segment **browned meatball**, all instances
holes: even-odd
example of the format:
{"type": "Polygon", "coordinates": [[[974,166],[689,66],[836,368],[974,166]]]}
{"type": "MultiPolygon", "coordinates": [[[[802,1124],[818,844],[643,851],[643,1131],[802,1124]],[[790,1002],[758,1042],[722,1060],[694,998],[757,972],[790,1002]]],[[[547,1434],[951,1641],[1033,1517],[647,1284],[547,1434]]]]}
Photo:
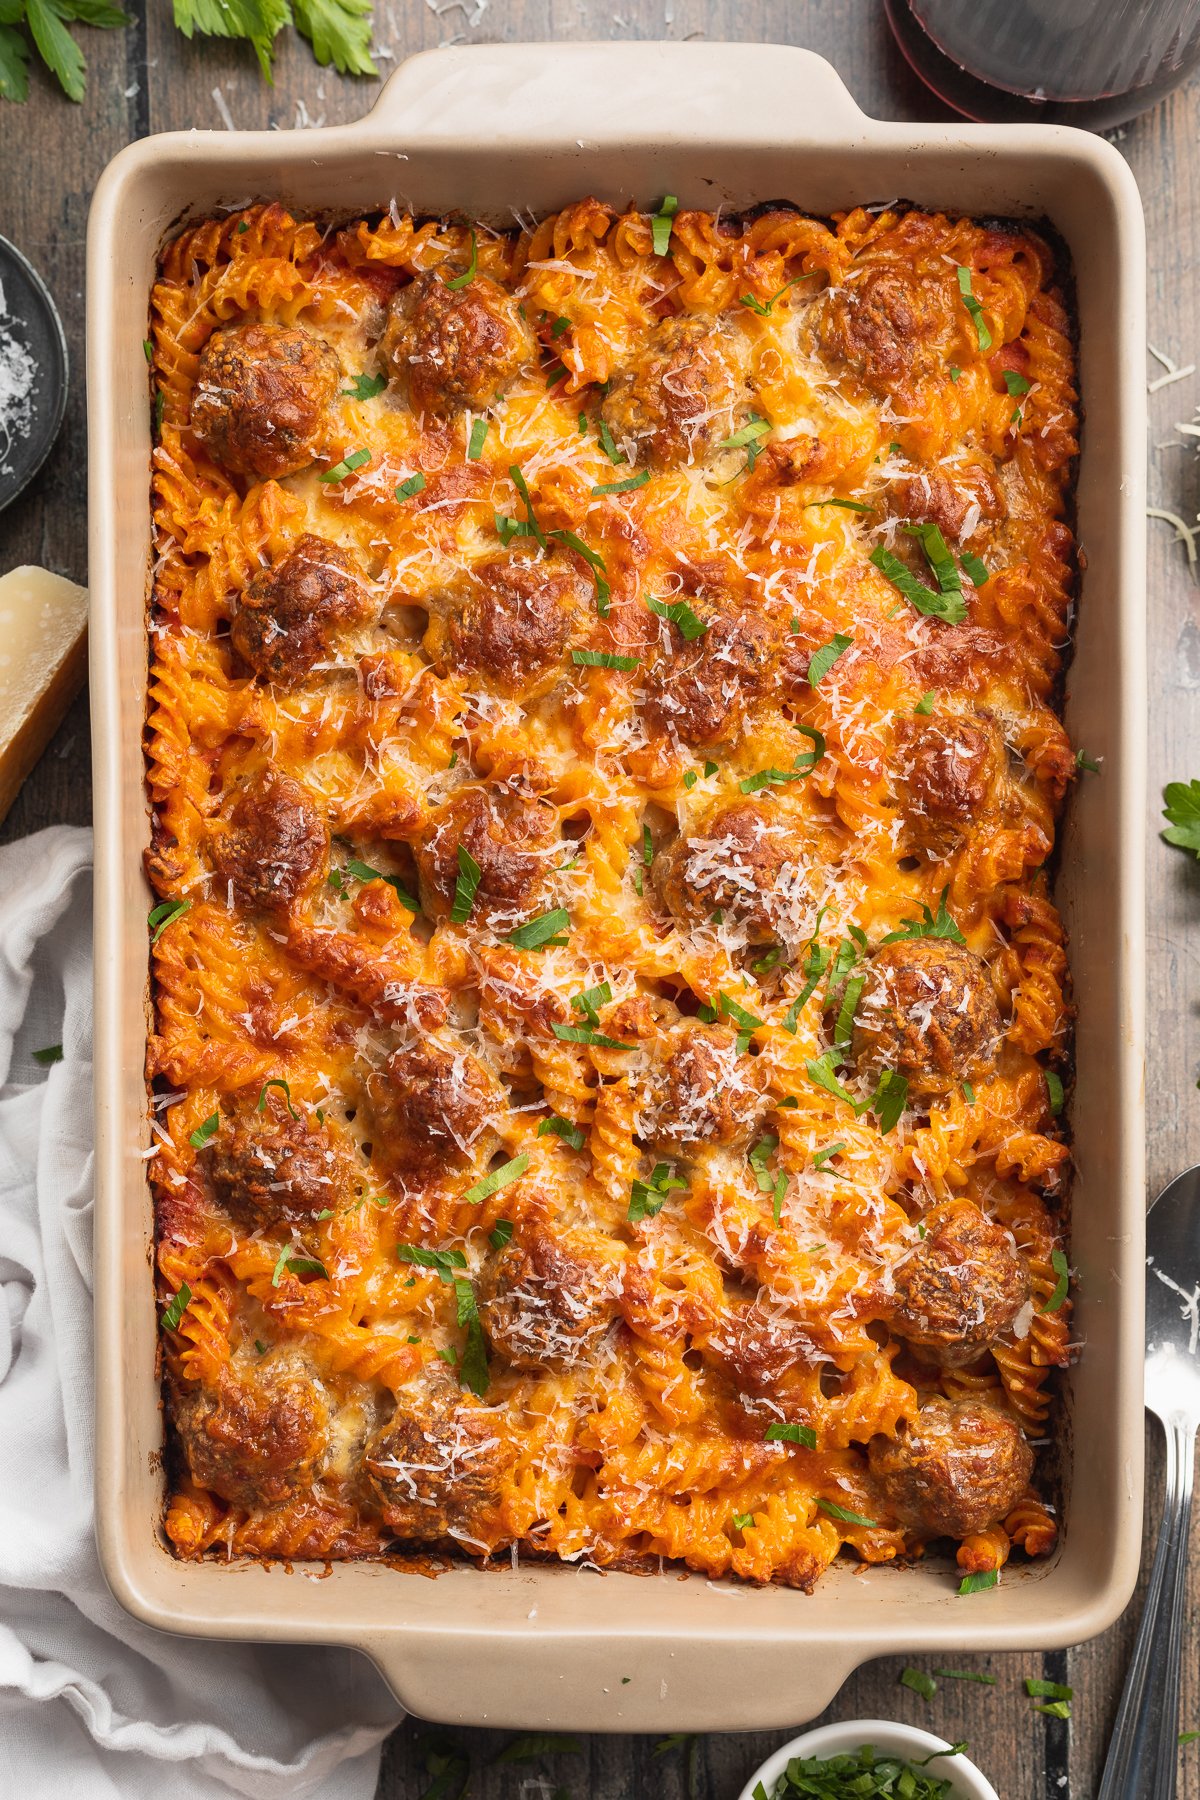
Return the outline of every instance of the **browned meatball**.
{"type": "Polygon", "coordinates": [[[771,899],[783,871],[794,858],[794,847],[787,827],[747,801],[724,807],[709,817],[701,831],[687,838],[681,835],[654,859],[651,878],[662,901],[681,924],[692,927],[709,920],[717,910],[745,927],[751,941],[766,941],[774,935],[777,910],[771,899]]]}
{"type": "Polygon", "coordinates": [[[327,869],[329,835],[306,790],[290,777],[273,770],[240,791],[229,814],[225,831],[213,834],[211,853],[217,877],[230,884],[241,905],[269,910],[289,907],[321,881],[327,869]]]}
{"type": "Polygon", "coordinates": [[[946,849],[966,823],[980,820],[1006,765],[1003,739],[992,721],[982,716],[970,719],[951,715],[943,719],[900,719],[896,726],[896,755],[900,792],[905,800],[910,832],[915,841],[939,853],[946,849]]]}
{"type": "Polygon", "coordinates": [[[480,1313],[491,1345],[516,1368],[531,1369],[546,1365],[569,1368],[588,1358],[616,1315],[619,1265],[599,1260],[576,1234],[560,1238],[547,1228],[533,1228],[516,1238],[493,1259],[479,1288],[480,1313]]]}
{"type": "Polygon", "coordinates": [[[437,663],[485,677],[491,686],[510,695],[530,699],[548,691],[558,678],[564,654],[576,622],[589,606],[589,592],[576,572],[551,559],[495,558],[476,566],[459,590],[448,595],[449,606],[433,617],[424,644],[437,663]]]}
{"type": "Polygon", "coordinates": [[[325,538],[305,532],[280,562],[256,575],[234,602],[230,630],[231,643],[239,659],[259,677],[288,686],[300,680],[332,652],[339,627],[360,621],[369,611],[368,596],[345,551],[325,538]]]}
{"type": "Polygon", "coordinates": [[[422,842],[415,846],[424,909],[431,917],[446,916],[453,908],[460,873],[459,848],[464,849],[482,871],[468,920],[472,926],[489,925],[497,930],[509,930],[538,910],[546,895],[558,845],[555,816],[550,808],[508,787],[470,786],[462,787],[437,813],[422,842]]]}
{"type": "Polygon", "coordinates": [[[302,329],[271,324],[251,323],[215,330],[203,349],[191,402],[190,424],[228,471],[267,480],[293,474],[313,462],[328,409],[335,396],[340,378],[339,361],[331,346],[302,329]]]}
{"type": "Polygon", "coordinates": [[[398,1538],[434,1540],[456,1531],[469,1535],[481,1516],[497,1506],[499,1485],[506,1459],[504,1447],[491,1413],[468,1402],[449,1378],[430,1373],[399,1397],[392,1419],[374,1434],[366,1446],[362,1467],[385,1524],[398,1538]]]}
{"type": "Polygon", "coordinates": [[[927,1400],[914,1426],[898,1425],[896,1437],[876,1435],[868,1446],[869,1468],[894,1516],[902,1523],[927,1535],[961,1538],[980,1531],[1006,1516],[1028,1486],[1034,1456],[1012,1417],[983,1402],[927,1400]]]}
{"type": "MultiPolygon", "coordinates": [[[[896,516],[906,520],[935,523],[949,540],[960,539],[975,507],[975,520],[1002,517],[1006,508],[993,472],[982,464],[974,464],[956,473],[955,479],[936,469],[923,469],[913,475],[900,478],[893,486],[896,516]]],[[[972,525],[967,537],[972,536],[978,525],[972,525]]]]}
{"type": "Polygon", "coordinates": [[[339,1169],[337,1159],[324,1126],[306,1116],[294,1119],[287,1103],[272,1090],[266,1090],[263,1111],[248,1101],[222,1105],[220,1130],[206,1154],[210,1181],[219,1204],[239,1224],[251,1231],[280,1222],[305,1220],[337,1205],[339,1169]]]}
{"type": "Polygon", "coordinates": [[[652,728],[694,746],[712,746],[733,741],[742,731],[747,704],[760,697],[766,689],[773,647],[771,630],[763,620],[746,616],[714,618],[703,635],[687,644],[672,625],[673,654],[659,659],[648,676],[645,707],[652,728]]]}
{"type": "Polygon", "coordinates": [[[876,394],[911,392],[920,376],[935,369],[943,374],[957,331],[957,319],[950,291],[954,272],[946,269],[946,278],[921,275],[898,263],[877,266],[835,288],[822,300],[817,335],[824,357],[853,371],[876,394]]]}
{"type": "Polygon", "coordinates": [[[305,1358],[295,1350],[275,1349],[244,1368],[226,1367],[212,1385],[180,1382],[175,1385],[173,1417],[193,1480],[231,1504],[253,1510],[280,1503],[313,1483],[328,1447],[329,1406],[305,1358]]]}
{"type": "Polygon", "coordinates": [[[638,1136],[656,1146],[683,1154],[700,1142],[728,1146],[747,1144],[766,1107],[758,1059],[738,1052],[736,1033],[725,1026],[706,1025],[689,1021],[662,1036],[649,1069],[633,1078],[639,1108],[636,1123],[638,1136]]]}
{"type": "Polygon", "coordinates": [[[676,317],[663,320],[642,338],[630,364],[614,374],[600,412],[618,444],[662,463],[699,460],[713,442],[734,432],[734,411],[741,396],[741,380],[733,365],[733,342],[719,327],[696,319],[676,317]]]}
{"type": "Polygon", "coordinates": [[[886,945],[873,954],[855,1017],[852,1045],[854,1061],[867,1068],[893,1070],[907,1078],[910,1097],[917,1101],[943,1096],[962,1083],[987,1074],[993,1065],[1001,1033],[1001,1022],[984,963],[964,946],[940,939],[914,939],[886,945]]]}
{"type": "Polygon", "coordinates": [[[383,1071],[375,1070],[367,1077],[366,1087],[375,1123],[374,1154],[393,1167],[404,1184],[418,1186],[461,1164],[477,1145],[484,1148],[494,1142],[490,1123],[502,1109],[505,1096],[496,1080],[482,1062],[458,1044],[427,1037],[392,1055],[383,1071]]]}
{"type": "Polygon", "coordinates": [[[383,361],[404,389],[415,412],[446,418],[468,406],[477,412],[486,409],[536,355],[535,340],[513,297],[488,277],[477,275],[464,289],[452,289],[440,274],[429,272],[419,275],[393,297],[379,350],[383,361]]]}
{"type": "Polygon", "coordinates": [[[994,1224],[971,1202],[961,1198],[934,1208],[924,1217],[925,1236],[896,1269],[893,1290],[894,1308],[889,1317],[893,1330],[933,1360],[950,1367],[971,1363],[1012,1324],[1030,1296],[1029,1276],[1009,1232],[994,1224]]]}
{"type": "Polygon", "coordinates": [[[788,1372],[799,1364],[810,1365],[816,1352],[811,1336],[799,1323],[782,1312],[772,1312],[758,1302],[733,1305],[708,1338],[707,1349],[723,1367],[739,1390],[755,1393],[769,1393],[776,1390],[788,1372]]]}

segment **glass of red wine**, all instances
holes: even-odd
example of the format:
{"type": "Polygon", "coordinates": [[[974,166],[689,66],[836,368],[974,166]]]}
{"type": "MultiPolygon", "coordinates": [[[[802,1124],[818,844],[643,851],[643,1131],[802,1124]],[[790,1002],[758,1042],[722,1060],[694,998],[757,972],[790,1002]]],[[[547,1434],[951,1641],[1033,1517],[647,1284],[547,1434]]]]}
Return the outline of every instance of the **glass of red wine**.
{"type": "Polygon", "coordinates": [[[919,76],[949,105],[972,119],[990,122],[1032,120],[1107,129],[1145,111],[1200,64],[1200,0],[885,0],[887,15],[901,49],[919,76]]]}

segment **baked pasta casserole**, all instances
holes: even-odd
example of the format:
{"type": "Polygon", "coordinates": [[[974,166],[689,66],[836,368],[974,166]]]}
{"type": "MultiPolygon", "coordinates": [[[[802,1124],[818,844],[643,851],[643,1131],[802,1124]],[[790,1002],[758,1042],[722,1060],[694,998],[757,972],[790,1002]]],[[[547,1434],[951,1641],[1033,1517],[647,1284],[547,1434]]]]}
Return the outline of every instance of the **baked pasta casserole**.
{"type": "Polygon", "coordinates": [[[1072,1035],[1063,932],[1046,882],[1058,815],[1078,762],[1057,715],[1076,575],[1069,515],[1077,423],[1073,347],[1059,251],[1029,227],[885,207],[818,220],[780,203],[737,218],[675,207],[641,214],[589,199],[513,229],[390,212],[334,226],[261,205],[189,226],[166,247],[152,301],[155,535],[147,749],[153,828],[151,1151],[168,1447],[167,1538],[180,1556],[549,1558],[613,1569],[676,1566],[808,1588],[842,1548],[880,1564],[952,1539],[968,1586],[991,1584],[1012,1550],[1046,1554],[1056,1529],[1034,1446],[1053,1441],[1048,1380],[1070,1352],[1063,1103],[1072,1035]]]}

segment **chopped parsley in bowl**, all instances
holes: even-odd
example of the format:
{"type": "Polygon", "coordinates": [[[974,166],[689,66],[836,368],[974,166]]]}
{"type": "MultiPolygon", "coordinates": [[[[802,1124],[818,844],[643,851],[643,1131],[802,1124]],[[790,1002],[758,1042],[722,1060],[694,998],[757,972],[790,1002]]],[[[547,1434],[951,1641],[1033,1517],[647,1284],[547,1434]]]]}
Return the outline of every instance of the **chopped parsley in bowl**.
{"type": "Polygon", "coordinates": [[[953,1745],[921,1729],[896,1722],[862,1720],[841,1722],[810,1731],[780,1747],[749,1780],[739,1800],[998,1800],[995,1791],[965,1755],[966,1745],[953,1745]]]}

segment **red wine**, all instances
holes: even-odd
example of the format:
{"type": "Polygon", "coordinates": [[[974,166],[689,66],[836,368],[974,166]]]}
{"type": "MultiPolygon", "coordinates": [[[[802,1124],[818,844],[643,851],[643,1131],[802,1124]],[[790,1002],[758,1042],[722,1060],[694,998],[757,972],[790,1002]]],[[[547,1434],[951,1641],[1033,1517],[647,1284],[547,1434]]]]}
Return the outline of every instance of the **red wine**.
{"type": "Polygon", "coordinates": [[[1183,80],[1200,61],[1200,0],[884,0],[888,17],[901,49],[920,77],[947,103],[970,118],[987,121],[1034,120],[1108,128],[1141,113],[1183,80]]]}

